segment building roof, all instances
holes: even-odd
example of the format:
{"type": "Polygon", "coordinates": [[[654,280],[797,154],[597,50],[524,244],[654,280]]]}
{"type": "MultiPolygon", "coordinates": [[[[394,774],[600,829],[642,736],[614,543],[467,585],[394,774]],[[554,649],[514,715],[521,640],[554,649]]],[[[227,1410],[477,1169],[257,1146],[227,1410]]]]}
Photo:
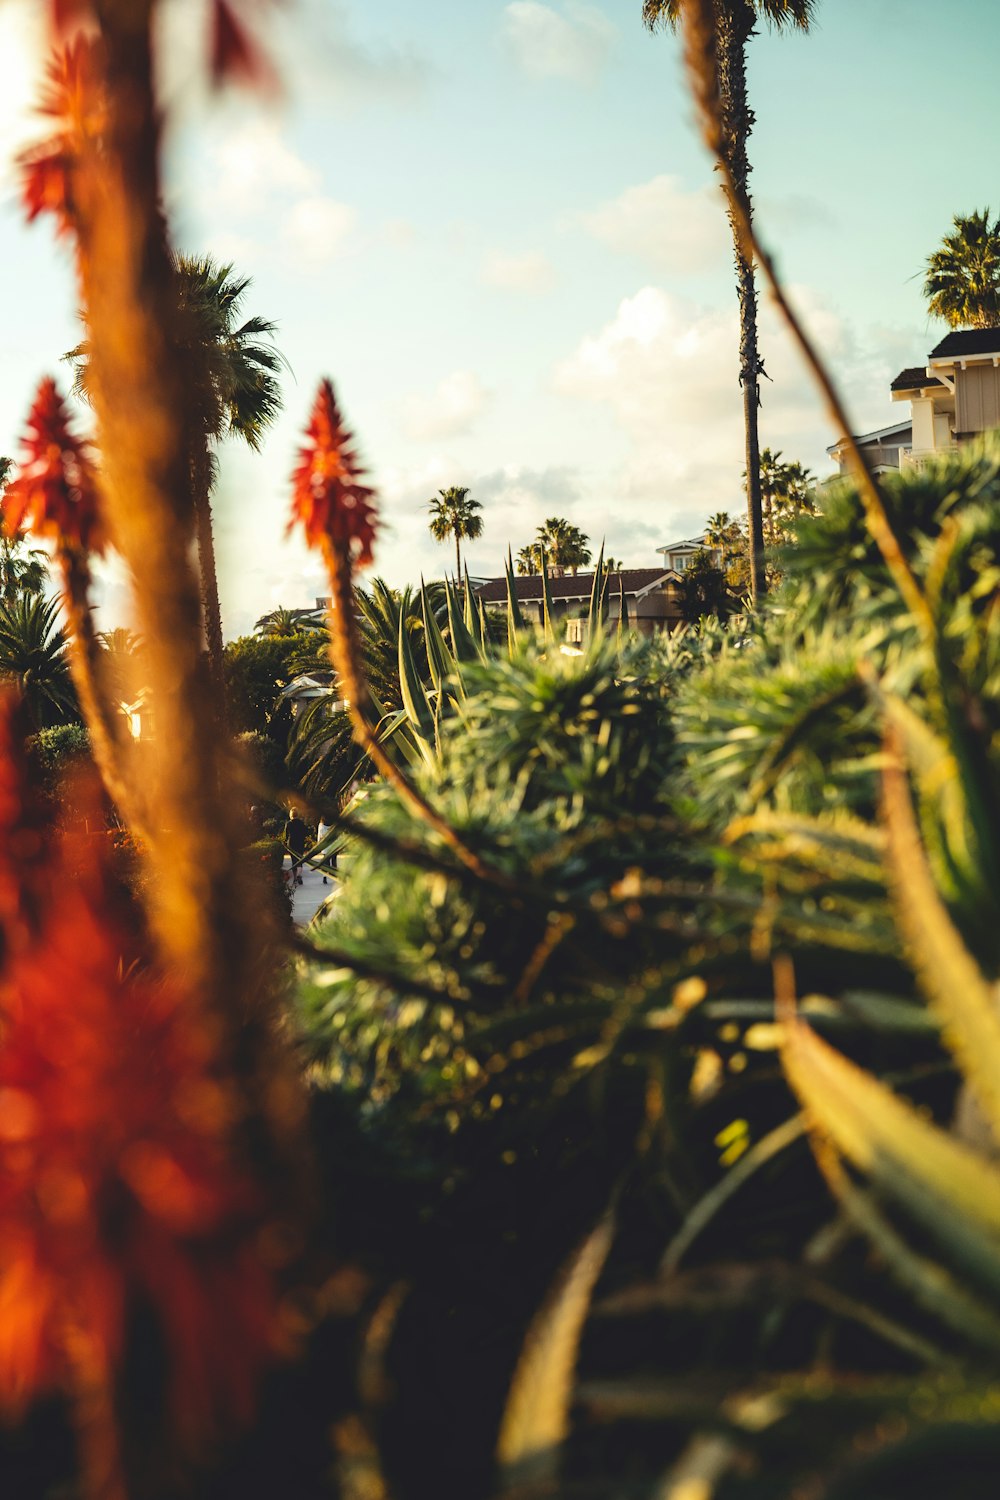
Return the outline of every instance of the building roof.
{"type": "Polygon", "coordinates": [[[655,549],[658,553],[666,554],[687,549],[694,550],[700,550],[706,548],[706,539],[704,535],[698,537],[685,539],[655,549]]]}
{"type": "MultiPolygon", "coordinates": [[[[912,419],[905,419],[898,422],[865,434],[855,435],[855,441],[860,444],[873,444],[885,446],[893,446],[892,442],[886,445],[885,439],[899,437],[901,441],[904,434],[912,431],[912,419]]],[[[846,439],[840,439],[835,443],[828,446],[826,451],[832,455],[845,445],[846,439]]]]}
{"type": "Polygon", "coordinates": [[[894,391],[905,391],[944,385],[936,376],[928,375],[925,368],[921,366],[904,369],[892,382],[890,389],[894,391]]]}
{"type": "Polygon", "coordinates": [[[983,329],[958,330],[950,333],[931,351],[930,359],[954,359],[977,355],[992,354],[1000,355],[1000,326],[983,329]]]}
{"type": "MultiPolygon", "coordinates": [[[[621,574],[613,572],[608,575],[608,597],[618,597],[622,586],[627,597],[647,593],[660,582],[674,575],[673,570],[660,567],[624,570],[621,574]]],[[[589,599],[592,591],[594,573],[580,573],[576,576],[567,575],[548,579],[552,600],[589,599]]],[[[519,601],[542,600],[542,580],[540,575],[523,575],[514,578],[516,596],[519,601]]],[[[490,581],[475,590],[477,597],[485,603],[505,602],[507,597],[507,584],[505,576],[490,581]]]]}

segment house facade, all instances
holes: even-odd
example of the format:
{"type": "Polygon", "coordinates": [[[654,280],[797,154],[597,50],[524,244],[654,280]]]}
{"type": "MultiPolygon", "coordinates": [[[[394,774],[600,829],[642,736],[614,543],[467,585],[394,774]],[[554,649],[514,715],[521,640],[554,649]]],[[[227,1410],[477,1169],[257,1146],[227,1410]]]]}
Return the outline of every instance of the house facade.
{"type": "MultiPolygon", "coordinates": [[[[608,615],[612,620],[619,617],[623,590],[630,628],[646,636],[658,630],[671,629],[682,622],[681,599],[682,580],[677,570],[660,566],[646,569],[628,569],[609,574],[606,601],[608,615]]],[[[549,578],[549,588],[554,619],[565,622],[568,642],[583,640],[594,578],[593,572],[549,578]]],[[[526,620],[540,624],[543,616],[543,591],[541,575],[527,575],[514,578],[517,601],[526,620]]],[[[507,599],[507,581],[505,577],[490,580],[474,590],[487,609],[505,607],[507,599]]]]}
{"type": "MultiPolygon", "coordinates": [[[[910,407],[908,415],[897,424],[857,438],[875,472],[917,467],[1000,425],[1000,328],[952,331],[934,347],[923,366],[904,368],[890,384],[892,402],[910,407]]],[[[827,449],[843,473],[847,468],[846,445],[842,442],[827,449]]]]}

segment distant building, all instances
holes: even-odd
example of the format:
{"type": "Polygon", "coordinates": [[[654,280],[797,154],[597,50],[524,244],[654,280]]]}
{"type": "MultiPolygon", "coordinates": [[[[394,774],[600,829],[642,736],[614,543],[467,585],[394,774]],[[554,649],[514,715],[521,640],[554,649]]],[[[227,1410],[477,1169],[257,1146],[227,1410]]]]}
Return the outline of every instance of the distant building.
{"type": "Polygon", "coordinates": [[[655,549],[664,558],[664,566],[675,573],[682,573],[689,567],[694,556],[701,552],[708,551],[714,565],[721,566],[722,559],[720,549],[709,546],[704,535],[694,538],[680,541],[655,549]]]}
{"type": "MultiPolygon", "coordinates": [[[[659,629],[670,629],[681,621],[680,578],[676,572],[662,567],[642,568],[609,573],[606,601],[608,616],[613,619],[619,616],[623,588],[630,627],[643,634],[650,634],[659,629]]],[[[550,577],[549,584],[554,619],[566,622],[567,641],[583,640],[594,577],[593,571],[574,576],[550,577]]],[[[540,623],[543,616],[542,579],[540,575],[517,576],[514,581],[517,599],[525,620],[540,623]]],[[[507,598],[507,578],[491,579],[475,591],[486,608],[505,605],[507,598]]]]}
{"type": "MultiPolygon", "coordinates": [[[[910,405],[910,419],[858,438],[875,472],[918,467],[934,456],[953,451],[964,442],[1000,426],[1000,328],[953,331],[934,347],[924,365],[905,369],[890,383],[891,400],[910,405]]],[[[843,473],[847,470],[846,445],[842,441],[827,449],[843,473]]]]}

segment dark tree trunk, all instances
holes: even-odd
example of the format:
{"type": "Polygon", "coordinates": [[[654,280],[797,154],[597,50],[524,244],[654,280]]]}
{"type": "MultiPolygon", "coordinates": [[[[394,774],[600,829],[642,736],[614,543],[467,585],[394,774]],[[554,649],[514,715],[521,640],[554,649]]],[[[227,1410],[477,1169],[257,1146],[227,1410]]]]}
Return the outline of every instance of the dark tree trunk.
{"type": "Polygon", "coordinates": [[[210,675],[215,689],[218,716],[225,721],[225,687],[223,661],[223,635],[211,514],[212,464],[206,440],[200,434],[193,438],[189,467],[198,554],[203,621],[210,675]]]}
{"type": "Polygon", "coordinates": [[[462,577],[460,550],[460,535],[456,526],[455,533],[456,557],[456,587],[460,586],[462,577]]]}
{"type": "MultiPolygon", "coordinates": [[[[734,238],[734,255],[740,311],[740,381],[743,393],[751,598],[756,603],[766,592],[758,423],[760,400],[759,383],[762,370],[757,337],[757,299],[753,261],[744,256],[732,202],[728,211],[734,238]]],[[[748,139],[755,119],[747,103],[746,74],[746,45],[753,32],[754,14],[750,4],[716,1],[719,76],[725,149],[736,186],[750,214],[748,139]]]]}

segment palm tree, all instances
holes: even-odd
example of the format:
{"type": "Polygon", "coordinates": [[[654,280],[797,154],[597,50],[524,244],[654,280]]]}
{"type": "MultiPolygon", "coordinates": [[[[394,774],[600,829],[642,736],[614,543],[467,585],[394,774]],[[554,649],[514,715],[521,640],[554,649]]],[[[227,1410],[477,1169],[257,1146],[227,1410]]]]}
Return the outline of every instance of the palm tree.
{"type": "Polygon", "coordinates": [[[604,560],[604,564],[605,570],[609,573],[615,573],[623,571],[624,565],[622,561],[609,555],[604,560]]]}
{"type": "Polygon", "coordinates": [[[712,547],[724,550],[730,539],[733,522],[728,512],[718,512],[709,518],[705,531],[705,540],[712,547]]]}
{"type": "Polygon", "coordinates": [[[774,515],[775,501],[783,495],[787,484],[786,471],[790,465],[784,463],[781,450],[772,450],[768,446],[760,452],[759,465],[764,539],[768,546],[774,543],[774,515]]]}
{"type": "MultiPolygon", "coordinates": [[[[187,416],[187,462],[198,549],[205,631],[211,669],[221,692],[223,638],[211,513],[211,493],[218,472],[214,446],[226,437],[239,437],[255,452],[283,405],[277,377],[286,364],[272,343],[277,325],[255,315],[240,323],[241,305],[251,284],[250,277],[234,276],[232,264],[219,264],[210,256],[197,258],[180,255],[175,260],[178,312],[174,333],[186,367],[186,387],[190,398],[187,416]]],[[[89,346],[85,340],[65,357],[76,364],[76,391],[87,395],[89,346]]]]}
{"type": "Polygon", "coordinates": [[[142,685],[141,679],[143,641],[141,637],[125,627],[117,627],[109,631],[99,632],[97,639],[102,649],[99,661],[99,673],[107,697],[112,704],[117,705],[134,699],[142,685]]]}
{"type": "Polygon", "coordinates": [[[528,544],[520,549],[515,560],[517,573],[521,575],[537,575],[541,573],[542,563],[542,550],[537,544],[528,544]]]}
{"type": "MultiPolygon", "coordinates": [[[[807,30],[814,8],[814,0],[713,0],[723,139],[727,162],[739,197],[750,213],[748,141],[754,118],[747,101],[746,76],[746,48],[759,19],[778,29],[788,25],[807,30]]],[[[757,333],[757,299],[753,262],[742,254],[736,205],[729,201],[728,215],[733,234],[737,287],[740,310],[740,381],[743,392],[746,445],[745,465],[750,547],[751,596],[755,602],[766,592],[763,529],[759,467],[758,409],[760,405],[760,377],[765,373],[759,351],[757,333]]],[[[684,0],[643,0],[643,20],[650,30],[665,24],[675,28],[681,16],[684,0]]]]}
{"type": "Polygon", "coordinates": [[[579,528],[562,518],[550,516],[537,530],[535,547],[544,551],[547,563],[560,572],[568,568],[576,575],[579,567],[585,566],[591,561],[592,555],[589,545],[589,537],[579,528]]]}
{"type": "Polygon", "coordinates": [[[79,718],[67,660],[65,638],[58,622],[59,602],[36,594],[22,594],[13,601],[0,603],[0,678],[15,682],[19,688],[34,726],[39,729],[79,718]]]}
{"type": "Polygon", "coordinates": [[[322,614],[320,610],[307,608],[291,608],[277,607],[258,619],[254,627],[255,631],[270,637],[291,637],[305,632],[318,630],[322,623],[322,614]]]}
{"type": "Polygon", "coordinates": [[[461,581],[462,573],[460,544],[462,540],[477,540],[482,534],[484,524],[480,514],[481,504],[470,496],[468,487],[451,487],[439,491],[438,496],[429,500],[428,507],[431,513],[430,530],[435,540],[442,542],[454,535],[456,551],[456,579],[461,581]]]}
{"type": "Polygon", "coordinates": [[[1000,325],[1000,217],[991,221],[988,208],[965,217],[955,215],[953,232],[945,237],[940,247],[928,258],[924,288],[930,313],[945,320],[952,327],[988,328],[1000,325]]]}

